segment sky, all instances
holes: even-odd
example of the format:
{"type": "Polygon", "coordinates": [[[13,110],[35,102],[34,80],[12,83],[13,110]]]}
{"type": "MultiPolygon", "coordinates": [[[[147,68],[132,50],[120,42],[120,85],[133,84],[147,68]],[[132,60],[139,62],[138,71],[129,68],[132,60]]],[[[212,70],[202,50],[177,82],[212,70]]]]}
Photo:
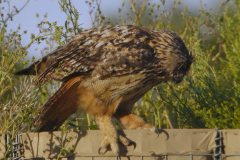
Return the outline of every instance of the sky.
{"type": "MultiPolygon", "coordinates": [[[[13,21],[8,21],[8,31],[11,29],[16,30],[16,29],[20,23],[21,27],[20,33],[27,29],[27,34],[22,37],[22,45],[25,46],[29,43],[31,39],[30,38],[32,32],[36,35],[39,33],[39,29],[37,27],[41,20],[44,20],[44,16],[47,12],[47,17],[45,20],[52,22],[57,21],[57,25],[61,25],[64,26],[65,21],[67,17],[65,13],[61,11],[57,0],[31,0],[22,11],[13,18],[13,21]],[[36,17],[37,12],[39,14],[39,18],[36,17]]],[[[82,25],[80,26],[84,29],[88,29],[91,28],[91,20],[89,14],[89,6],[85,2],[85,0],[72,0],[72,4],[76,7],[80,15],[79,21],[82,25]]],[[[121,6],[123,0],[101,0],[101,9],[103,12],[103,14],[107,14],[111,16],[111,14],[117,14],[114,16],[119,16],[117,11],[121,6]]],[[[181,0],[180,8],[184,9],[187,4],[189,11],[193,11],[200,8],[200,0],[181,0]]],[[[41,49],[47,44],[42,44],[38,45],[35,43],[28,49],[29,57],[35,56],[36,58],[40,58],[41,56],[39,52],[35,50],[36,48],[41,49]]],[[[202,0],[203,4],[207,4],[206,8],[212,8],[216,10],[222,0],[202,0]]],[[[12,7],[15,6],[19,9],[28,1],[26,0],[10,0],[10,10],[12,10],[12,7]]],[[[2,2],[0,5],[1,11],[4,14],[8,8],[6,4],[2,2]],[[1,8],[4,7],[4,9],[1,8]]],[[[166,10],[170,9],[173,0],[166,0],[166,10]]],[[[155,1],[158,5],[161,2],[158,0],[149,0],[152,5],[155,1]]],[[[129,2],[126,0],[125,4],[129,6],[129,2]]]]}

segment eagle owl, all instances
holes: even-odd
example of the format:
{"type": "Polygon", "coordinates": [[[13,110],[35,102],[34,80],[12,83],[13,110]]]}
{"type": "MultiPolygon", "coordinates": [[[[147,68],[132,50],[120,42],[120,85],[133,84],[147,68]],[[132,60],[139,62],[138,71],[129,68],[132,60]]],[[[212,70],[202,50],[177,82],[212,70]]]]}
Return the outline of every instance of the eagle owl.
{"type": "Polygon", "coordinates": [[[134,103],[140,99],[146,92],[159,83],[170,81],[177,83],[181,82],[184,76],[189,70],[194,58],[188,51],[180,37],[171,30],[157,30],[129,25],[127,26],[118,25],[114,26],[108,26],[98,27],[83,31],[70,39],[68,43],[58,48],[29,67],[16,73],[16,75],[37,75],[38,77],[34,84],[43,84],[52,79],[64,82],[61,87],[45,104],[33,122],[32,127],[39,123],[38,131],[56,131],[70,115],[80,110],[90,113],[95,117],[99,127],[103,133],[103,137],[100,148],[106,149],[109,144],[113,152],[119,153],[118,140],[125,145],[129,145],[130,140],[118,134],[114,126],[111,121],[111,117],[117,118],[122,125],[129,129],[146,129],[158,133],[158,131],[156,127],[143,121],[141,118],[131,113],[134,103]]]}

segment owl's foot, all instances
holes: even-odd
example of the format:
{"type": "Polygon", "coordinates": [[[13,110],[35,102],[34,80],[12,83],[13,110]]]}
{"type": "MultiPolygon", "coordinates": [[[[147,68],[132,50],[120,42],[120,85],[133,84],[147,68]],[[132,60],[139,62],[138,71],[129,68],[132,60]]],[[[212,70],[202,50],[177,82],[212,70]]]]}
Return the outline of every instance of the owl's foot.
{"type": "Polygon", "coordinates": [[[156,126],[150,125],[152,124],[145,123],[143,127],[139,127],[139,129],[146,129],[152,131],[150,132],[154,132],[158,135],[156,136],[159,137],[159,132],[156,126]]]}
{"type": "Polygon", "coordinates": [[[133,145],[134,149],[136,148],[136,143],[125,137],[121,135],[117,135],[119,136],[119,142],[120,142],[125,146],[129,146],[133,145]]]}
{"type": "Polygon", "coordinates": [[[146,129],[152,132],[154,132],[158,135],[156,136],[159,137],[159,132],[156,126],[150,125],[152,124],[146,123],[144,122],[141,127],[137,128],[138,129],[146,129]]]}
{"type": "Polygon", "coordinates": [[[108,150],[106,147],[104,152],[101,152],[102,147],[100,146],[98,150],[98,152],[100,155],[104,155],[108,150]]]}
{"type": "MultiPolygon", "coordinates": [[[[109,146],[111,146],[111,150],[115,153],[116,153],[117,156],[120,157],[119,152],[119,148],[118,143],[110,142],[111,140],[106,136],[102,139],[100,149],[99,147],[98,152],[100,155],[104,155],[109,149],[109,146]],[[103,151],[103,152],[100,151],[104,150],[103,151]]],[[[136,146],[136,143],[123,136],[118,134],[118,141],[124,145],[124,146],[128,146],[133,145],[135,150],[136,146]]]]}
{"type": "Polygon", "coordinates": [[[119,156],[118,136],[118,134],[114,126],[111,121],[111,117],[109,116],[96,116],[96,119],[100,128],[101,129],[103,134],[103,138],[101,142],[101,145],[98,151],[99,154],[102,155],[106,153],[109,149],[109,145],[110,146],[112,151],[118,156],[119,156]],[[104,150],[102,153],[101,150],[104,150]]]}
{"type": "Polygon", "coordinates": [[[117,141],[117,132],[116,135],[114,134],[105,135],[102,140],[101,143],[101,145],[98,151],[99,154],[101,155],[105,154],[109,149],[110,151],[110,146],[111,148],[111,150],[115,153],[117,154],[115,155],[119,155],[119,147],[117,141]],[[103,152],[100,151],[103,150],[103,152]]]}
{"type": "Polygon", "coordinates": [[[157,133],[158,137],[159,136],[159,132],[157,128],[154,125],[147,123],[144,121],[139,117],[131,113],[126,112],[124,115],[120,116],[115,115],[119,120],[121,124],[125,127],[129,129],[145,129],[150,131],[153,132],[157,133]]]}
{"type": "MultiPolygon", "coordinates": [[[[101,152],[102,147],[99,147],[98,152],[100,155],[104,155],[108,150],[107,148],[104,148],[104,152],[101,152]]],[[[118,156],[120,160],[121,160],[120,154],[117,152],[117,158],[118,156]]]]}

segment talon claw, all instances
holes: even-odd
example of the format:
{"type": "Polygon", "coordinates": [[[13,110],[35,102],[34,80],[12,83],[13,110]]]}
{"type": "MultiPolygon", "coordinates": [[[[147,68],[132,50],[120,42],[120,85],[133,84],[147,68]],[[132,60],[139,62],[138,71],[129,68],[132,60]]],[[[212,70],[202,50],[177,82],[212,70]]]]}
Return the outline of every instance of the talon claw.
{"type": "Polygon", "coordinates": [[[120,159],[118,160],[122,160],[121,159],[119,152],[117,152],[117,157],[120,159]]]}
{"type": "Polygon", "coordinates": [[[156,132],[157,134],[157,139],[159,136],[159,132],[158,128],[156,132]]]}
{"type": "Polygon", "coordinates": [[[127,146],[133,145],[134,148],[133,149],[137,148],[136,147],[136,143],[132,141],[131,141],[129,145],[127,146]]]}
{"type": "Polygon", "coordinates": [[[136,147],[136,143],[133,143],[134,149],[134,151],[136,147]]]}
{"type": "Polygon", "coordinates": [[[152,132],[158,133],[157,134],[157,139],[159,136],[159,131],[156,126],[155,128],[154,126],[154,130],[152,132]]]}
{"type": "Polygon", "coordinates": [[[104,155],[107,151],[107,150],[106,148],[105,152],[101,153],[100,152],[102,148],[103,147],[99,147],[98,152],[100,155],[104,155]]]}
{"type": "Polygon", "coordinates": [[[136,147],[136,143],[133,141],[129,140],[129,143],[126,145],[124,146],[129,146],[133,145],[134,148],[133,149],[137,148],[136,147]]]}

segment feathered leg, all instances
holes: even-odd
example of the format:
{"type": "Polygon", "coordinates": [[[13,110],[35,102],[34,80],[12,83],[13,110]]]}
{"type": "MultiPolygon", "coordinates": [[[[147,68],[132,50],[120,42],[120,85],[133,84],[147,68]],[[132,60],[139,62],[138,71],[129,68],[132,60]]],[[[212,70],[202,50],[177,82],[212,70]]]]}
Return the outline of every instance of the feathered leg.
{"type": "Polygon", "coordinates": [[[119,155],[119,147],[117,141],[118,141],[117,132],[111,120],[111,116],[104,115],[106,116],[96,116],[96,119],[99,127],[103,133],[103,137],[101,143],[101,145],[99,149],[99,154],[101,154],[100,152],[101,149],[105,149],[105,150],[102,154],[104,154],[107,150],[107,146],[110,145],[113,152],[119,155]]]}
{"type": "MultiPolygon", "coordinates": [[[[132,105],[126,105],[126,107],[123,103],[114,114],[114,118],[115,116],[123,126],[128,129],[146,129],[156,133],[159,134],[158,130],[155,126],[145,122],[144,120],[137,116],[131,113],[132,107],[132,105]]],[[[120,142],[127,146],[128,145],[132,144],[132,141],[124,137],[119,138],[120,142]]]]}
{"type": "Polygon", "coordinates": [[[121,104],[118,108],[116,112],[115,112],[113,116],[117,118],[123,126],[129,129],[146,129],[151,131],[154,132],[158,133],[158,130],[154,125],[147,123],[141,118],[131,113],[133,106],[132,104],[121,104]]]}
{"type": "Polygon", "coordinates": [[[158,129],[154,126],[148,123],[147,123],[139,117],[131,113],[127,113],[126,115],[123,115],[118,118],[121,124],[125,127],[129,129],[146,129],[152,131],[150,132],[154,132],[158,133],[158,129]]]}

